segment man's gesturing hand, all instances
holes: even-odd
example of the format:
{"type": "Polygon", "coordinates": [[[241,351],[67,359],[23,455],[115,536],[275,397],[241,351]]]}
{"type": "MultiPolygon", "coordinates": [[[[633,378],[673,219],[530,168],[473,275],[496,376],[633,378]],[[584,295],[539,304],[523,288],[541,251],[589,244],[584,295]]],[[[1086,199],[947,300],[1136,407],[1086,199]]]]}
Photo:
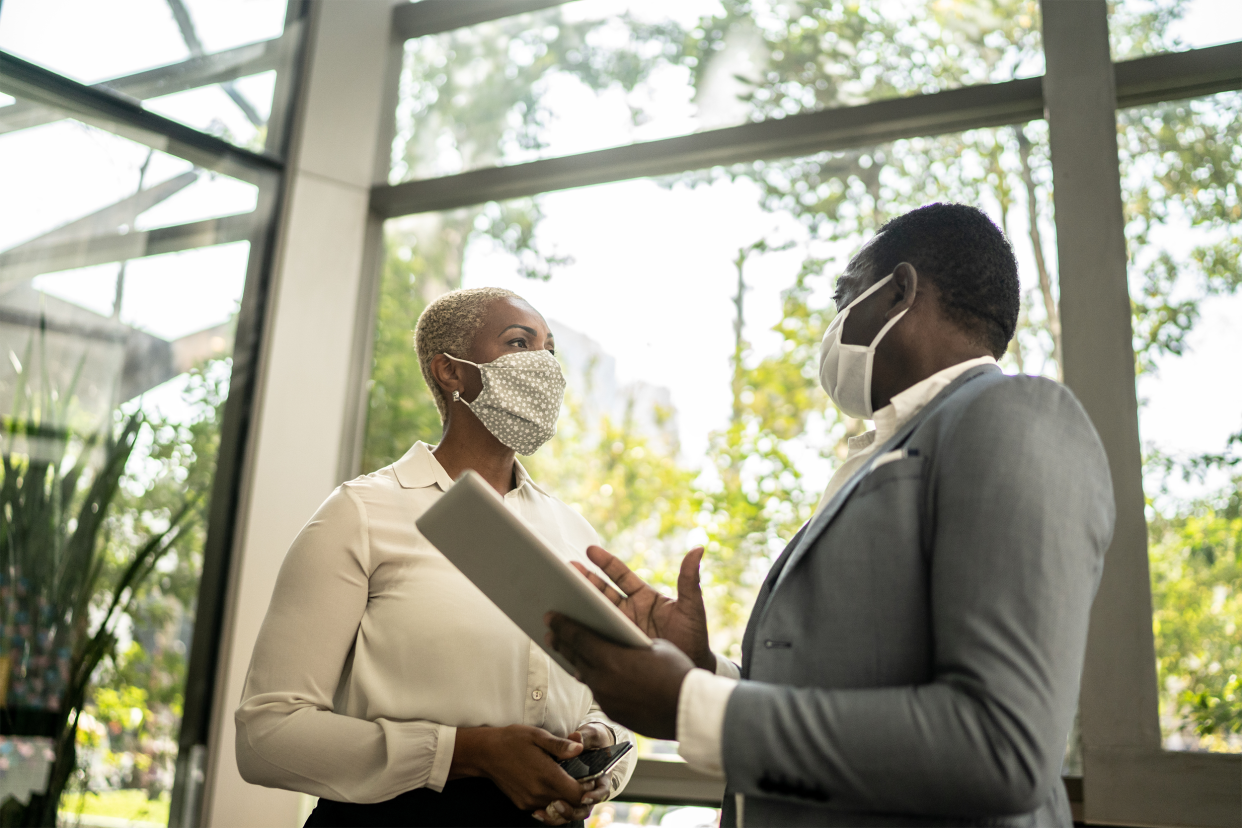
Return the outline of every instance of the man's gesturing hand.
{"type": "Polygon", "coordinates": [[[648,585],[617,558],[598,546],[590,546],[587,551],[588,556],[625,594],[619,593],[606,582],[577,562],[573,564],[598,589],[640,627],[649,637],[667,639],[691,658],[695,666],[714,672],[716,668],[715,658],[710,649],[705,612],[699,577],[699,568],[704,552],[703,547],[696,547],[685,556],[680,567],[677,599],[667,598],[648,585]]]}
{"type": "Polygon", "coordinates": [[[597,703],[611,719],[644,735],[660,739],[675,739],[678,698],[682,682],[694,665],[686,654],[667,640],[656,639],[650,649],[621,647],[601,638],[586,628],[558,613],[549,613],[544,619],[550,628],[546,641],[571,662],[579,679],[589,686],[597,703]]]}

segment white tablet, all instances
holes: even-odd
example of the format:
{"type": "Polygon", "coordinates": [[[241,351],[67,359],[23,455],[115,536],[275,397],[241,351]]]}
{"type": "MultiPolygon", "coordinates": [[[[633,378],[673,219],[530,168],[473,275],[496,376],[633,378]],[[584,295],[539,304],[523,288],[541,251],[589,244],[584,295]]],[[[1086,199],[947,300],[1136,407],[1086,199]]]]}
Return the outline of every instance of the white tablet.
{"type": "Polygon", "coordinates": [[[572,675],[574,670],[567,660],[546,645],[544,615],[552,611],[560,612],[619,645],[648,648],[652,641],[573,567],[558,556],[536,532],[506,508],[497,492],[474,471],[466,471],[448,491],[415,522],[422,534],[521,629],[572,675]]]}

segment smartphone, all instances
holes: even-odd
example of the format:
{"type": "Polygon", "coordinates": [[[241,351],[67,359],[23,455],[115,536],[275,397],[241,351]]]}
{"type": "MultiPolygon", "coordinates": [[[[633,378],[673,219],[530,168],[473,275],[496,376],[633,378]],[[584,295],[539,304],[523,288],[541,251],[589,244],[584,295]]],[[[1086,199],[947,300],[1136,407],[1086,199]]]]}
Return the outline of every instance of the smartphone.
{"type": "Polygon", "coordinates": [[[596,779],[613,768],[617,763],[634,745],[630,742],[625,742],[600,749],[587,750],[572,758],[563,760],[558,763],[571,777],[578,781],[591,781],[596,779]]]}

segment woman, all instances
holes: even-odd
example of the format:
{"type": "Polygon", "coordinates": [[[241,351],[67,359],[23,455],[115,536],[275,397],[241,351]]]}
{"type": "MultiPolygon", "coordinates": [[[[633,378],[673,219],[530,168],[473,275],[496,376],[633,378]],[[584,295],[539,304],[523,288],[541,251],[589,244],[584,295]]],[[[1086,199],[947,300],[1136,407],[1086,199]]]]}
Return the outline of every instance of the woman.
{"type": "Polygon", "coordinates": [[[554,434],[564,388],[551,333],[540,313],[506,289],[484,288],[451,292],[429,305],[419,319],[415,339],[420,363],[445,425],[442,440],[434,449],[420,442],[394,464],[339,486],[304,527],[287,554],[255,648],[240,707],[236,713],[238,766],[251,783],[302,791],[321,798],[307,826],[558,825],[585,819],[592,805],[620,791],[633,767],[632,759],[594,783],[576,783],[556,761],[633,737],[598,711],[587,688],[563,671],[418,533],[414,522],[466,468],[477,472],[565,558],[591,566],[584,552],[598,537],[582,517],[533,483],[514,454],[531,454],[554,434]]]}

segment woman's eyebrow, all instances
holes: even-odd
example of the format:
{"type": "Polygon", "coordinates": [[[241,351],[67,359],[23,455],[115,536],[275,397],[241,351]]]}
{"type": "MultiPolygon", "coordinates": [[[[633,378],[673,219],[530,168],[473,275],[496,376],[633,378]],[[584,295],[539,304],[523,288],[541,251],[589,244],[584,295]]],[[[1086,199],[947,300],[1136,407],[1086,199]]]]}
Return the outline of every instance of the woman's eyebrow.
{"type": "Polygon", "coordinates": [[[522,330],[533,336],[537,336],[537,332],[532,328],[518,324],[511,324],[501,331],[497,336],[502,336],[511,329],[517,328],[522,330]]]}

